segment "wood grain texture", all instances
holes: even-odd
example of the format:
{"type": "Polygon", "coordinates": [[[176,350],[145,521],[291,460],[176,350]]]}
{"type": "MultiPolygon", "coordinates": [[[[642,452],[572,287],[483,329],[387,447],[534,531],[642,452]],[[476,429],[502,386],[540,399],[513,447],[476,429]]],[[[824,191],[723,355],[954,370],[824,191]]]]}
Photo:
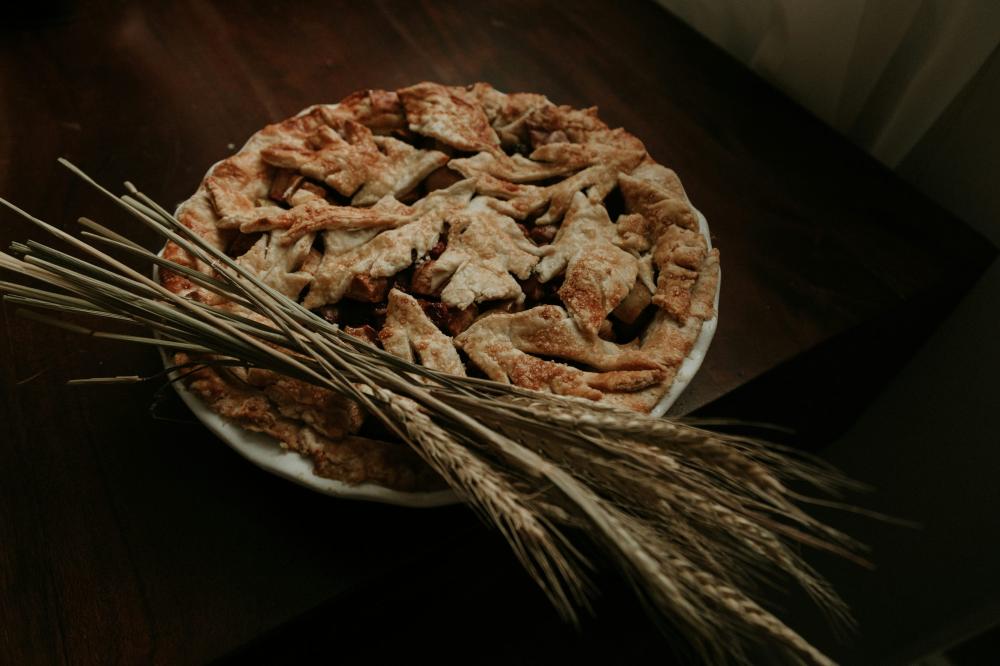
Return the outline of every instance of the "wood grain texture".
{"type": "MultiPolygon", "coordinates": [[[[643,138],[654,158],[678,170],[692,199],[709,220],[723,259],[722,317],[712,352],[678,408],[685,411],[707,404],[773,368],[879,317],[920,307],[930,328],[992,255],[992,247],[651,3],[208,2],[140,3],[107,1],[82,4],[65,2],[24,9],[0,31],[0,194],[68,230],[85,214],[146,244],[155,240],[54,163],[64,155],[107,184],[130,179],[165,205],[176,204],[194,190],[208,166],[230,153],[257,129],[314,103],[334,101],[359,88],[396,88],[426,79],[455,84],[484,80],[505,91],[541,91],[560,104],[600,106],[602,118],[643,138]]],[[[196,663],[231,650],[280,623],[480,529],[463,509],[417,512],[338,501],[314,495],[257,470],[220,444],[167,394],[158,399],[155,387],[82,389],[63,386],[69,377],[157,372],[155,352],[86,339],[14,318],[12,307],[3,307],[0,346],[0,663],[196,663]]],[[[39,235],[7,212],[0,214],[0,245],[39,235]]]]}

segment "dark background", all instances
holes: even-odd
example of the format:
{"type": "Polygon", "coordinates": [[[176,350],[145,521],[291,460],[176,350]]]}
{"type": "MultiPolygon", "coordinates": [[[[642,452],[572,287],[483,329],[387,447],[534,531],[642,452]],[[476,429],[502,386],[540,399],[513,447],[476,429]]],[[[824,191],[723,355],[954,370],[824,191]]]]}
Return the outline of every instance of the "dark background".
{"type": "MultiPolygon", "coordinates": [[[[723,286],[719,330],[706,363],[674,411],[770,420],[796,429],[792,442],[818,452],[880,490],[855,501],[924,524],[918,531],[838,514],[827,519],[872,545],[879,570],[869,572],[816,556],[810,559],[833,579],[859,615],[861,634],[839,645],[815,612],[793,595],[775,594],[771,602],[811,640],[847,663],[901,663],[946,650],[955,663],[972,663],[990,653],[988,629],[1000,616],[997,459],[992,364],[998,330],[996,292],[974,287],[952,318],[946,317],[994,258],[993,246],[652,3],[337,3],[193,2],[150,4],[110,2],[22,5],[6,15],[0,35],[0,194],[64,229],[83,213],[150,245],[154,240],[54,163],[62,154],[110,186],[128,178],[167,206],[187,198],[207,168],[265,124],[364,87],[394,88],[427,79],[454,84],[486,79],[502,90],[542,91],[558,103],[600,106],[602,119],[640,135],[655,158],[677,170],[722,250],[723,286]],[[951,648],[976,634],[984,637],[962,649],[951,648]],[[969,338],[969,312],[980,325],[969,338]]],[[[603,575],[605,596],[579,632],[561,624],[498,540],[462,507],[417,511],[323,498],[251,467],[197,424],[171,393],[154,387],[66,388],[67,378],[156,372],[155,352],[88,339],[15,318],[5,305],[0,333],[0,663],[197,663],[216,658],[285,660],[317,655],[347,663],[425,657],[447,662],[546,663],[566,659],[623,663],[690,660],[678,641],[663,640],[613,574],[603,575]]],[[[0,245],[40,234],[5,211],[0,214],[0,245]]]]}

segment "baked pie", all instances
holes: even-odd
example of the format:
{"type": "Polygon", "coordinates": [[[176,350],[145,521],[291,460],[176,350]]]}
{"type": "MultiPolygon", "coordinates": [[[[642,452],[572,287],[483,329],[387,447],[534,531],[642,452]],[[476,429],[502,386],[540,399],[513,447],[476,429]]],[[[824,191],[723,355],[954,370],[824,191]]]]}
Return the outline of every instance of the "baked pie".
{"type": "MultiPolygon", "coordinates": [[[[601,122],[595,110],[556,105],[540,94],[503,94],[484,82],[461,88],[423,83],[395,91],[370,90],[354,93],[337,104],[315,106],[255,134],[240,151],[211,168],[195,194],[178,208],[178,219],[282,293],[358,337],[410,361],[450,373],[477,376],[644,411],[650,411],[670,388],[704,321],[712,318],[719,273],[718,251],[710,248],[676,173],[652,160],[639,138],[601,122]]],[[[258,369],[202,369],[189,378],[189,388],[219,414],[276,438],[287,448],[311,457],[317,474],[353,483],[370,482],[404,491],[433,487],[437,478],[402,443],[394,442],[354,403],[315,386],[258,369]]],[[[224,307],[239,308],[177,274],[164,270],[161,279],[172,291],[224,307]]],[[[175,245],[166,246],[166,257],[206,272],[211,271],[175,245]]]]}

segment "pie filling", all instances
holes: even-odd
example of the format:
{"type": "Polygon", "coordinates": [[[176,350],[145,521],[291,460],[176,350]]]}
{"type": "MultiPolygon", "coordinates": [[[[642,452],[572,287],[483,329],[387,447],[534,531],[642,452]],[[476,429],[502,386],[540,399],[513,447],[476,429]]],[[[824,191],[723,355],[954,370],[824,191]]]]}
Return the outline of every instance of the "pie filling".
{"type": "MultiPolygon", "coordinates": [[[[530,93],[504,94],[483,83],[463,88],[424,83],[397,91],[361,91],[334,105],[318,105],[256,134],[240,152],[212,168],[198,192],[178,210],[179,219],[279,291],[354,335],[401,357],[449,373],[470,375],[649,411],[669,389],[704,320],[713,318],[719,259],[700,232],[698,218],[674,172],[654,162],[636,137],[600,122],[595,109],[575,110],[530,93]]],[[[398,444],[392,451],[355,406],[325,391],[254,369],[233,380],[206,369],[190,385],[217,411],[277,437],[285,445],[315,457],[318,473],[352,482],[369,481],[397,487],[421,486],[420,471],[398,478],[380,467],[406,468],[398,444]]],[[[218,297],[169,272],[163,281],[177,292],[215,303],[218,297]]],[[[175,246],[167,246],[167,256],[188,266],[200,264],[175,246]]]]}

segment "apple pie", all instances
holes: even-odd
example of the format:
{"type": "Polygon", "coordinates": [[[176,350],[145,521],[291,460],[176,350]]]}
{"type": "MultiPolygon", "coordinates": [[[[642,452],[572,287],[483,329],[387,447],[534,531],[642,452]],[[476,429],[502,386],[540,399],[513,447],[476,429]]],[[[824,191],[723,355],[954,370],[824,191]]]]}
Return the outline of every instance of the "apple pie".
{"type": "MultiPolygon", "coordinates": [[[[354,335],[412,362],[457,375],[470,375],[649,412],[667,392],[706,320],[713,318],[720,259],[699,228],[699,218],[675,173],[651,159],[639,138],[601,122],[595,109],[574,109],[533,93],[505,94],[482,82],[463,88],[422,83],[395,91],[365,90],[332,105],[318,105],[255,133],[241,150],[212,167],[193,196],[178,208],[178,219],[277,290],[354,335]]],[[[368,482],[406,491],[434,487],[437,478],[402,443],[396,442],[355,404],[326,390],[261,369],[204,369],[190,375],[187,386],[216,412],[313,459],[315,473],[354,484],[368,482]]],[[[173,292],[226,307],[218,295],[166,270],[160,278],[173,292]]],[[[175,245],[166,246],[167,259],[210,273],[210,269],[175,245]]]]}

